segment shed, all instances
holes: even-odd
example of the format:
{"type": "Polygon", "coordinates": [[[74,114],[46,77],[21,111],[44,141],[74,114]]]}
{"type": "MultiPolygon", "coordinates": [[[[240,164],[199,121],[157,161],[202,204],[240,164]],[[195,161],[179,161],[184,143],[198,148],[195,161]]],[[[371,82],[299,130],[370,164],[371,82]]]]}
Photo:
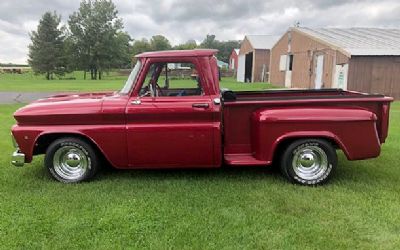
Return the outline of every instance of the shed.
{"type": "Polygon", "coordinates": [[[314,29],[310,28],[296,27],[288,30],[275,45],[271,51],[271,83],[287,87],[304,88],[339,88],[369,93],[380,93],[400,99],[400,29],[364,28],[320,28],[314,29]]]}
{"type": "Polygon", "coordinates": [[[233,70],[237,70],[238,65],[238,61],[239,49],[233,49],[230,55],[229,62],[229,69],[233,70]]]}
{"type": "Polygon", "coordinates": [[[279,38],[278,36],[264,35],[246,35],[244,39],[241,44],[238,57],[237,77],[237,81],[242,82],[268,82],[269,80],[270,51],[270,50],[279,38]]]}

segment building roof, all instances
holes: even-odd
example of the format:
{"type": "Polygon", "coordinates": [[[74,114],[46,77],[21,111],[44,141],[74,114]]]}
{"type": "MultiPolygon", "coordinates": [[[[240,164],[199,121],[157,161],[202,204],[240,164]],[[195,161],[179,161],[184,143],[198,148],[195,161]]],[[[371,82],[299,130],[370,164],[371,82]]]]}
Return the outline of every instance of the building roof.
{"type": "Polygon", "coordinates": [[[293,28],[293,30],[299,31],[324,42],[331,46],[343,51],[350,56],[381,56],[400,55],[400,29],[363,28],[322,28],[314,29],[301,27],[303,28],[293,28]]]}
{"type": "Polygon", "coordinates": [[[212,56],[216,54],[219,50],[211,49],[194,49],[192,50],[173,50],[159,51],[145,52],[137,55],[134,57],[140,57],[138,58],[145,57],[171,57],[175,56],[184,57],[208,56],[212,56]]]}
{"type": "Polygon", "coordinates": [[[250,42],[251,46],[255,49],[271,49],[279,39],[280,38],[279,36],[265,35],[246,35],[245,38],[250,42]]]}

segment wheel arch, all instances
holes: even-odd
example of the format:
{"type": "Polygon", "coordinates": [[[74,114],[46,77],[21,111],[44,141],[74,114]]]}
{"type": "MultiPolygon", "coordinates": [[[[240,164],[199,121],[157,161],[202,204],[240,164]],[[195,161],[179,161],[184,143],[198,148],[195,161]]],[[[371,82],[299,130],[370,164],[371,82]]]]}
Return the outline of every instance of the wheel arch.
{"type": "Polygon", "coordinates": [[[335,148],[341,149],[345,154],[348,159],[348,151],[346,147],[340,138],[330,132],[322,132],[308,133],[298,132],[300,133],[293,132],[295,133],[290,133],[282,136],[278,138],[275,142],[272,147],[272,161],[275,162],[279,159],[278,158],[288,145],[297,140],[304,139],[318,139],[325,140],[331,144],[335,148]]]}
{"type": "Polygon", "coordinates": [[[99,145],[91,138],[90,137],[79,132],[49,132],[47,133],[42,133],[36,138],[33,150],[33,155],[44,154],[45,154],[47,149],[50,145],[53,142],[58,139],[63,138],[69,138],[67,137],[77,138],[82,140],[89,144],[98,154],[99,152],[99,156],[110,162],[107,158],[107,157],[99,145]]]}

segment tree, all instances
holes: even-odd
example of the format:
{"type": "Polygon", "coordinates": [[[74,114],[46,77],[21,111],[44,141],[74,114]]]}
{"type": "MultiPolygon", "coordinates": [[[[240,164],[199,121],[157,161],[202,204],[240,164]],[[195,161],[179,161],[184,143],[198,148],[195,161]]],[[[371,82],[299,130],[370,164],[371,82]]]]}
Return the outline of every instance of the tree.
{"type": "Polygon", "coordinates": [[[214,49],[219,49],[220,43],[219,41],[215,39],[216,37],[215,35],[211,35],[207,34],[205,39],[204,39],[200,45],[201,48],[214,49]]]}
{"type": "Polygon", "coordinates": [[[184,44],[180,44],[174,47],[174,49],[179,50],[185,50],[194,49],[198,47],[196,41],[191,39],[191,40],[186,41],[184,44]]]}
{"type": "Polygon", "coordinates": [[[110,61],[112,67],[123,68],[130,68],[131,66],[131,58],[132,48],[131,44],[130,44],[132,40],[128,33],[124,32],[118,32],[116,37],[115,44],[112,48],[112,54],[111,52],[112,57],[110,61]]]}
{"type": "Polygon", "coordinates": [[[231,55],[232,50],[240,47],[240,42],[238,41],[222,41],[216,40],[216,36],[214,35],[207,35],[200,45],[201,48],[217,49],[219,51],[217,55],[218,59],[222,61],[227,62],[229,61],[230,53],[231,55]]]}
{"type": "Polygon", "coordinates": [[[46,74],[46,79],[48,80],[53,78],[53,74],[59,75],[63,75],[66,69],[65,65],[64,48],[64,38],[62,30],[59,28],[61,17],[56,14],[57,13],[46,12],[42,17],[39,23],[37,30],[32,32],[30,36],[32,42],[29,46],[29,57],[28,61],[33,70],[36,74],[46,74]]]}
{"type": "Polygon", "coordinates": [[[113,2],[106,0],[83,0],[80,5],[79,10],[73,13],[69,18],[68,22],[70,31],[73,50],[75,55],[73,57],[77,65],[81,66],[86,71],[90,71],[91,75],[91,79],[97,79],[97,75],[101,80],[102,72],[110,70],[114,62],[120,62],[122,54],[116,52],[126,45],[127,38],[126,34],[122,36],[122,21],[118,16],[118,12],[113,2]]]}
{"type": "Polygon", "coordinates": [[[132,54],[135,55],[145,52],[150,51],[152,50],[151,46],[148,40],[144,38],[140,40],[135,40],[132,46],[132,54]]]}
{"type": "Polygon", "coordinates": [[[219,50],[218,55],[219,60],[226,62],[229,62],[230,54],[231,54],[233,49],[237,49],[240,48],[240,42],[238,41],[232,40],[230,41],[221,41],[218,50],[219,50]]]}
{"type": "Polygon", "coordinates": [[[152,50],[155,51],[169,50],[172,48],[170,43],[168,39],[165,37],[161,35],[154,35],[156,36],[152,36],[152,37],[150,40],[150,45],[152,50]]]}

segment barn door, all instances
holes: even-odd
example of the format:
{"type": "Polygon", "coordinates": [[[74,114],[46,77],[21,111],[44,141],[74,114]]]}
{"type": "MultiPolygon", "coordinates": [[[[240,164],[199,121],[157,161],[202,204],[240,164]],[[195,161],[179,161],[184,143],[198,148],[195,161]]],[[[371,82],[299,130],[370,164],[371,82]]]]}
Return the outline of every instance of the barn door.
{"type": "Polygon", "coordinates": [[[286,56],[286,64],[285,81],[285,86],[286,88],[290,88],[292,85],[292,76],[293,64],[293,60],[294,56],[291,54],[290,54],[286,56]]]}
{"type": "Polygon", "coordinates": [[[291,88],[291,87],[292,71],[286,71],[285,74],[285,87],[287,88],[291,88]]]}
{"type": "Polygon", "coordinates": [[[323,84],[323,69],[324,55],[318,55],[316,56],[315,73],[315,89],[321,89],[323,84]]]}
{"type": "Polygon", "coordinates": [[[237,81],[240,82],[244,82],[245,78],[245,55],[243,54],[238,56],[238,60],[237,77],[237,81]]]}

